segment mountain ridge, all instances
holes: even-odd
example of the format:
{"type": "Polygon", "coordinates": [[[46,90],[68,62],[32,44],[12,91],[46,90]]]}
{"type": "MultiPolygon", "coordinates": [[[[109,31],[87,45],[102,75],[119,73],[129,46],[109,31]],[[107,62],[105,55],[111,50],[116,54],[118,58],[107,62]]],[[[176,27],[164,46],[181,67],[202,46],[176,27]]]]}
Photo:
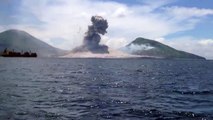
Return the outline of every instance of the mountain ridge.
{"type": "Polygon", "coordinates": [[[125,47],[125,51],[129,52],[131,54],[137,55],[157,57],[161,58],[165,58],[174,59],[174,58],[181,59],[205,59],[205,58],[194,54],[179,50],[176,50],[176,49],[164,44],[154,40],[147,39],[142,37],[139,37],[127,45],[125,47]]]}
{"type": "MultiPolygon", "coordinates": [[[[38,53],[38,57],[57,57],[66,55],[68,53],[67,51],[56,48],[46,43],[35,37],[24,31],[15,29],[11,29],[0,33],[0,52],[2,52],[6,48],[10,50],[19,51],[17,52],[26,51],[30,51],[38,53]]],[[[174,58],[189,59],[205,59],[205,58],[194,54],[183,51],[177,50],[169,46],[154,40],[147,39],[145,38],[139,37],[127,45],[122,50],[130,54],[134,55],[138,55],[142,57],[163,58],[176,59],[174,58]]]]}
{"type": "Polygon", "coordinates": [[[64,54],[66,51],[56,48],[46,43],[35,37],[24,31],[15,29],[11,29],[0,33],[0,51],[2,51],[6,48],[11,50],[20,51],[18,52],[25,51],[30,51],[35,52],[37,53],[39,57],[56,57],[64,54]]]}

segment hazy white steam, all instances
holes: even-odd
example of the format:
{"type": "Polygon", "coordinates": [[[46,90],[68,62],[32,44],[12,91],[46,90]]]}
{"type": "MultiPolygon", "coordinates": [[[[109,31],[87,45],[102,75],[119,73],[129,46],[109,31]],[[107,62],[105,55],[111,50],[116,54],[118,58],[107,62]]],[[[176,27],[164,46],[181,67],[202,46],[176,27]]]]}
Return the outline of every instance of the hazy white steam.
{"type": "Polygon", "coordinates": [[[134,53],[140,51],[145,51],[153,49],[154,49],[156,48],[149,45],[143,44],[139,45],[135,44],[132,44],[128,46],[127,47],[122,49],[124,51],[128,53],[134,53]]]}

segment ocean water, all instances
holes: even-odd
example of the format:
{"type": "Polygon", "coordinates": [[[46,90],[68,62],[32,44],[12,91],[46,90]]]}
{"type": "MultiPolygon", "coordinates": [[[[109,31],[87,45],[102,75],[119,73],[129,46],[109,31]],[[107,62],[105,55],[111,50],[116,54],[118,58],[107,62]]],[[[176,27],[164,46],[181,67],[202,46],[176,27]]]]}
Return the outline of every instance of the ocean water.
{"type": "Polygon", "coordinates": [[[209,120],[213,119],[213,61],[196,60],[165,60],[143,59],[53,59],[31,58],[0,58],[0,120],[6,120],[4,119],[15,120],[59,120],[82,119],[89,120],[100,119],[141,120],[170,120],[179,119],[188,120],[192,119],[199,120],[209,120]]]}

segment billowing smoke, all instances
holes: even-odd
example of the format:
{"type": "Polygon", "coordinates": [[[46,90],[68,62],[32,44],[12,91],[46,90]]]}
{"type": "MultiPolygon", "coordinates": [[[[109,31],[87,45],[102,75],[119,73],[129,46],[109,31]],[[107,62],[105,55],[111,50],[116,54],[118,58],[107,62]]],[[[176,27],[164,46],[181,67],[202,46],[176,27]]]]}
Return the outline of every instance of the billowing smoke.
{"type": "Polygon", "coordinates": [[[88,26],[88,31],[87,31],[83,41],[83,45],[74,49],[73,52],[82,52],[89,51],[93,53],[109,53],[108,48],[109,47],[105,45],[101,45],[99,44],[101,40],[101,36],[99,35],[103,35],[107,33],[106,29],[108,28],[108,24],[107,19],[106,21],[103,17],[99,16],[92,16],[91,20],[92,24],[93,25],[88,26]]]}
{"type": "Polygon", "coordinates": [[[123,51],[131,54],[134,53],[140,52],[143,51],[148,51],[152,49],[155,49],[155,47],[145,44],[138,45],[136,44],[131,44],[126,47],[121,49],[123,51]]]}

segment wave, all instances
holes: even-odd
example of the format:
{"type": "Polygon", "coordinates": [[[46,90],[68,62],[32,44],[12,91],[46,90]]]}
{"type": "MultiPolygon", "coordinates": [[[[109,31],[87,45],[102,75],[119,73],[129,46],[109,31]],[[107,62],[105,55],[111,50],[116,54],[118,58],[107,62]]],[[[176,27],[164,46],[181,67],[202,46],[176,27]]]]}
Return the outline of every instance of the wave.
{"type": "Polygon", "coordinates": [[[213,90],[209,90],[197,91],[180,91],[182,90],[178,91],[180,90],[174,90],[176,91],[172,91],[179,94],[194,95],[212,95],[213,94],[213,90]]]}

